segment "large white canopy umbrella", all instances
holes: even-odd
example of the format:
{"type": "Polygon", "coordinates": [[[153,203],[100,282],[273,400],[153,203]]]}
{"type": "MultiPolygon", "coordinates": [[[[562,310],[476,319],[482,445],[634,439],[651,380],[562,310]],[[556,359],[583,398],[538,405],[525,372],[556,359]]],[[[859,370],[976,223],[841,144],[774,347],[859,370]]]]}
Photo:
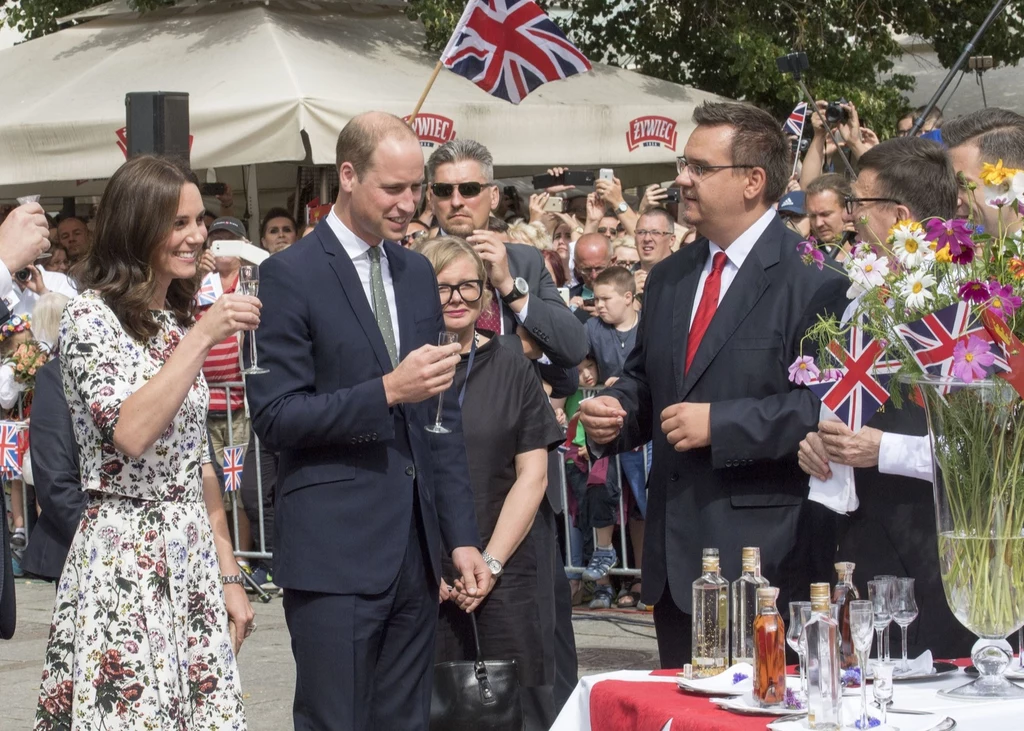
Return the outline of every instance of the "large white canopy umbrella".
{"type": "MultiPolygon", "coordinates": [[[[79,15],[92,20],[0,52],[5,81],[4,102],[0,107],[0,193],[29,184],[49,195],[81,193],[75,180],[108,178],[124,160],[117,133],[125,124],[125,93],[133,91],[182,91],[190,93],[193,168],[200,169],[285,161],[333,164],[337,133],[352,116],[372,108],[408,116],[438,59],[424,50],[421,24],[406,19],[399,7],[300,0],[234,3],[218,2],[170,8],[139,15],[115,3],[79,15]]],[[[490,96],[465,79],[442,70],[427,100],[417,127],[426,153],[450,136],[475,138],[490,147],[501,176],[536,173],[553,164],[615,168],[625,182],[666,178],[691,129],[692,109],[714,95],[597,63],[592,72],[542,86],[517,107],[490,96]]]]}

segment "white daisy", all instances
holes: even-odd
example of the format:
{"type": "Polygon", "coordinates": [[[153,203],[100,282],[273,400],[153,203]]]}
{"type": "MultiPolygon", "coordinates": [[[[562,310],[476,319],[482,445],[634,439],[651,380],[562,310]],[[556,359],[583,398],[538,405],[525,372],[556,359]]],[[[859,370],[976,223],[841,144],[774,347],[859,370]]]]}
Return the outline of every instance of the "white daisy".
{"type": "Polygon", "coordinates": [[[865,290],[884,285],[885,279],[889,272],[889,261],[884,257],[879,257],[873,253],[868,253],[864,257],[853,260],[849,272],[851,280],[865,290]]]}
{"type": "Polygon", "coordinates": [[[936,285],[936,278],[925,270],[919,270],[910,273],[901,285],[900,293],[909,308],[914,309],[922,309],[934,300],[934,294],[931,289],[936,285]]]}
{"type": "Polygon", "coordinates": [[[893,251],[902,265],[908,269],[915,269],[925,261],[934,258],[934,253],[929,246],[924,229],[916,222],[901,221],[891,230],[893,251]]]}

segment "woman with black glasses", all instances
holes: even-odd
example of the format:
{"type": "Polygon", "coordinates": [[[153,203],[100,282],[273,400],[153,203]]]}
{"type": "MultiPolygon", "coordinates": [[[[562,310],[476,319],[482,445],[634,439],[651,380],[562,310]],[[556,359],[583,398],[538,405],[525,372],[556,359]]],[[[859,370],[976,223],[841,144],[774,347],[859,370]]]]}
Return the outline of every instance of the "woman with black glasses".
{"type": "MultiPolygon", "coordinates": [[[[458,333],[463,353],[453,384],[462,407],[462,422],[479,530],[485,547],[484,557],[496,577],[495,587],[476,611],[483,660],[516,659],[528,729],[548,729],[554,720],[553,681],[554,608],[553,579],[550,572],[556,547],[550,530],[535,519],[546,494],[548,451],[561,442],[562,435],[545,392],[516,335],[498,336],[475,328],[491,292],[484,288],[485,271],[482,259],[468,243],[456,237],[442,237],[429,241],[422,251],[434,267],[447,331],[458,333]]],[[[437,638],[437,662],[476,659],[470,617],[447,599],[448,587],[442,583],[437,638]]],[[[443,564],[443,577],[455,574],[450,562],[443,564]]]]}

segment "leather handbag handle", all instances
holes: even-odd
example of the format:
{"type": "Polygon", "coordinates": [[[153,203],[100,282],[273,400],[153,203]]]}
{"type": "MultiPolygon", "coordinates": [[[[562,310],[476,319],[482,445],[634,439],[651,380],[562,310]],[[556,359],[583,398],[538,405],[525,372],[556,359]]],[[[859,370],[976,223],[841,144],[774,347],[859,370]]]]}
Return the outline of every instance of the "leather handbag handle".
{"type": "Polygon", "coordinates": [[[474,664],[474,673],[477,681],[480,694],[481,703],[486,706],[495,704],[497,699],[489,679],[485,663],[481,658],[481,652],[478,628],[475,614],[471,613],[470,618],[473,631],[476,654],[476,658],[474,664]]]}

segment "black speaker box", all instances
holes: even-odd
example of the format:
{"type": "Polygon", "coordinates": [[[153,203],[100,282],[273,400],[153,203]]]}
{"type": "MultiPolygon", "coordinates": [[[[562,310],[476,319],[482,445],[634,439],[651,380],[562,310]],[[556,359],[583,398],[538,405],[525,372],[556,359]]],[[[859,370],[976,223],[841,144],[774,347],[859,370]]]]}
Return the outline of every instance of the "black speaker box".
{"type": "Polygon", "coordinates": [[[186,164],[190,163],[189,124],[189,94],[182,92],[131,92],[126,95],[126,134],[128,158],[143,154],[158,154],[177,158],[186,164]]]}

